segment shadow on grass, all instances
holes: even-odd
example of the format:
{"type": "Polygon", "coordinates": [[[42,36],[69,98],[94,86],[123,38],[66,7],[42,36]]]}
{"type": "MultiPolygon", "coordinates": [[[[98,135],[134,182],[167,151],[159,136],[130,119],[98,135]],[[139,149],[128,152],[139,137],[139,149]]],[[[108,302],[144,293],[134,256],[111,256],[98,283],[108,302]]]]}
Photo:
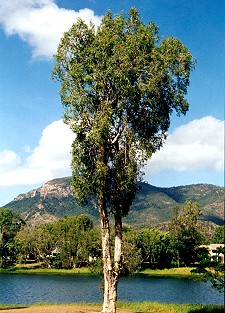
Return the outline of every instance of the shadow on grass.
{"type": "Polygon", "coordinates": [[[188,311],[188,313],[224,313],[224,307],[220,307],[222,306],[218,307],[213,306],[211,307],[206,307],[193,309],[188,311]]]}
{"type": "Polygon", "coordinates": [[[13,306],[14,305],[10,306],[6,305],[2,306],[1,304],[0,311],[2,310],[6,310],[19,309],[24,309],[29,307],[27,306],[22,306],[18,305],[17,307],[17,305],[13,306]]]}

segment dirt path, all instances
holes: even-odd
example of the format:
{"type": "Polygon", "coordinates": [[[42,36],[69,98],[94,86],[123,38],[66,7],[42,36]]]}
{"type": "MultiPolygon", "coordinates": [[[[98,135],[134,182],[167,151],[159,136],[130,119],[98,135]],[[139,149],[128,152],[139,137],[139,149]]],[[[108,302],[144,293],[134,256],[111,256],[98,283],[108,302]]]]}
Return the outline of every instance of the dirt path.
{"type": "MultiPolygon", "coordinates": [[[[5,309],[0,309],[0,313],[97,313],[101,312],[101,306],[97,306],[73,305],[48,305],[46,306],[33,306],[25,308],[5,309]]],[[[117,313],[132,313],[132,311],[127,309],[117,309],[117,313]]]]}

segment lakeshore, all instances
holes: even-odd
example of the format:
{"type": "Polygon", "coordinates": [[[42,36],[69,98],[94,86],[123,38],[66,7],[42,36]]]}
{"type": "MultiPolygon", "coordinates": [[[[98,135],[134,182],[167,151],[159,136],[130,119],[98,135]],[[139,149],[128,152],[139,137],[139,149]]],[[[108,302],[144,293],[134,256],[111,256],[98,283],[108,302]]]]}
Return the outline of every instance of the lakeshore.
{"type": "MultiPolygon", "coordinates": [[[[31,274],[56,274],[60,275],[61,274],[66,275],[64,274],[71,275],[77,275],[81,274],[83,275],[87,274],[88,275],[92,275],[93,273],[86,267],[81,268],[65,269],[47,268],[43,268],[37,265],[33,264],[19,264],[19,265],[2,269],[1,267],[0,272],[1,273],[8,273],[31,274]]],[[[179,267],[181,268],[177,268],[163,269],[162,270],[156,269],[148,269],[137,272],[135,275],[140,275],[158,277],[165,277],[190,278],[194,278],[199,277],[198,275],[190,273],[193,268],[189,267],[179,267]]]]}

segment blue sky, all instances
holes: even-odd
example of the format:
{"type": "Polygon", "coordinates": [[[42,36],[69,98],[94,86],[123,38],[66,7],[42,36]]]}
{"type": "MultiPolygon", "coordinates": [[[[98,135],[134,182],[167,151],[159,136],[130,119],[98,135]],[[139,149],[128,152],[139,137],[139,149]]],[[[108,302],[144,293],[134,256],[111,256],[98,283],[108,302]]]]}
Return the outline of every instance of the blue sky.
{"type": "Polygon", "coordinates": [[[173,36],[181,40],[192,53],[197,62],[196,69],[192,72],[187,97],[191,108],[185,117],[173,116],[168,138],[163,148],[153,156],[146,166],[145,180],[154,185],[166,187],[196,183],[208,183],[223,186],[224,150],[224,67],[225,25],[224,21],[225,11],[225,2],[221,0],[147,0],[100,1],[96,0],[77,1],[71,0],[1,0],[0,5],[0,141],[0,205],[4,205],[20,194],[40,186],[45,182],[54,178],[70,175],[70,150],[73,134],[61,120],[63,112],[58,93],[59,87],[50,77],[54,62],[52,56],[55,52],[61,36],[80,17],[88,23],[91,19],[97,26],[108,9],[113,13],[126,12],[133,6],[138,8],[141,18],[146,23],[153,21],[158,25],[162,37],[173,36]]]}

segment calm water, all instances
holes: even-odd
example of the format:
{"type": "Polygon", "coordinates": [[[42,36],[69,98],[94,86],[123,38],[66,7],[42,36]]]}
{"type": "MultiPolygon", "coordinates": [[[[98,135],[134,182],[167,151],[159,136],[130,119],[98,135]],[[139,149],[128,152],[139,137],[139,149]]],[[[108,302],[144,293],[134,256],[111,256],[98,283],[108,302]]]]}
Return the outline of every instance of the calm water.
{"type": "MultiPolygon", "coordinates": [[[[75,276],[63,275],[52,275],[0,274],[0,303],[5,304],[22,304],[26,305],[34,303],[43,302],[69,303],[80,302],[102,302],[102,296],[100,288],[101,280],[99,277],[84,275],[75,276]]],[[[118,290],[118,301],[153,301],[169,303],[189,303],[212,304],[224,304],[224,294],[217,291],[211,288],[210,284],[185,279],[126,277],[121,277],[118,290]]]]}

